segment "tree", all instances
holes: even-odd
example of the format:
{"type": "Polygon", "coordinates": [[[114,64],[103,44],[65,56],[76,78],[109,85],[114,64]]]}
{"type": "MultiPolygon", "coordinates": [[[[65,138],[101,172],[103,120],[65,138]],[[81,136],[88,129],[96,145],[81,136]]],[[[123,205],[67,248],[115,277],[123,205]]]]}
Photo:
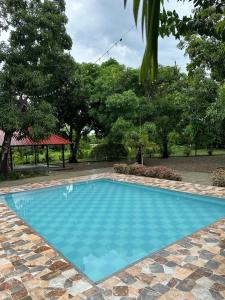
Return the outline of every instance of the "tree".
{"type": "Polygon", "coordinates": [[[127,85],[124,81],[126,70],[125,66],[121,65],[113,59],[109,59],[108,61],[103,63],[99,68],[98,75],[95,80],[94,84],[94,88],[92,93],[91,100],[90,116],[95,120],[95,129],[98,136],[107,136],[109,132],[111,126],[109,121],[106,104],[108,97],[117,94],[123,93],[127,89],[127,85]]]}
{"type": "Polygon", "coordinates": [[[205,36],[201,37],[196,35],[191,35],[190,37],[186,37],[184,41],[179,44],[179,47],[183,49],[184,47],[186,50],[186,54],[188,54],[190,61],[187,68],[191,76],[199,67],[203,69],[207,72],[209,72],[212,78],[218,81],[223,81],[225,78],[225,59],[224,61],[225,53],[225,43],[217,40],[214,38],[209,38],[205,36]]]}
{"type": "Polygon", "coordinates": [[[186,49],[186,54],[190,57],[190,62],[188,65],[188,69],[191,75],[194,71],[199,67],[203,68],[206,72],[210,72],[211,77],[218,81],[223,81],[225,78],[225,62],[224,58],[225,54],[225,26],[220,25],[224,17],[224,12],[220,9],[216,9],[215,5],[210,7],[198,9],[195,14],[194,21],[190,25],[190,30],[183,33],[184,39],[180,42],[178,46],[182,49],[186,49]]]}
{"type": "Polygon", "coordinates": [[[149,143],[148,133],[146,130],[146,121],[151,112],[151,104],[147,98],[143,97],[137,97],[135,93],[130,90],[128,90],[120,94],[116,93],[108,97],[106,101],[106,113],[108,117],[108,122],[109,132],[107,136],[108,140],[113,142],[120,143],[126,146],[126,147],[131,154],[135,153],[136,159],[138,163],[143,163],[143,158],[144,150],[149,143]]]}
{"type": "Polygon", "coordinates": [[[213,133],[212,141],[210,138],[209,142],[213,141],[217,143],[217,145],[224,147],[225,135],[225,86],[224,84],[219,87],[217,95],[215,102],[212,102],[209,106],[207,110],[206,115],[210,122],[208,125],[208,130],[213,133]]]}
{"type": "Polygon", "coordinates": [[[134,126],[130,120],[125,120],[124,118],[120,117],[111,125],[111,127],[110,132],[107,138],[110,142],[124,144],[125,137],[126,135],[134,126]]]}
{"type": "Polygon", "coordinates": [[[175,131],[179,131],[179,123],[181,119],[182,108],[181,103],[183,100],[183,90],[186,83],[186,79],[184,75],[180,73],[177,67],[159,67],[159,74],[158,79],[156,82],[157,87],[152,99],[152,115],[151,120],[155,126],[155,131],[151,133],[154,137],[155,142],[160,146],[161,152],[163,158],[169,158],[169,150],[170,134],[175,131]]]}
{"type": "Polygon", "coordinates": [[[119,118],[121,117],[126,120],[130,120],[134,123],[136,123],[139,117],[139,97],[137,97],[133,91],[129,90],[120,94],[118,93],[112,95],[106,98],[106,114],[108,115],[108,119],[107,120],[109,125],[113,123],[119,118]]]}
{"type": "Polygon", "coordinates": [[[216,123],[209,112],[214,107],[217,97],[218,86],[215,81],[210,78],[207,78],[203,70],[199,68],[189,79],[187,88],[185,92],[185,97],[183,102],[182,125],[183,128],[189,128],[185,130],[186,137],[193,143],[195,147],[195,152],[201,146],[207,147],[210,154],[214,143],[218,136],[218,121],[216,123]]]}
{"type": "Polygon", "coordinates": [[[182,107],[180,103],[182,100],[183,90],[186,83],[186,77],[180,73],[177,67],[160,67],[157,81],[151,84],[147,94],[143,84],[138,84],[137,70],[128,69],[111,60],[99,67],[99,73],[95,82],[94,91],[92,98],[93,103],[91,110],[91,115],[100,125],[102,135],[110,142],[122,143],[127,146],[129,140],[132,145],[132,152],[136,151],[136,157],[139,152],[139,157],[138,161],[141,162],[140,157],[143,153],[143,146],[146,135],[146,130],[142,131],[147,123],[152,123],[151,128],[157,128],[154,132],[149,132],[149,141],[152,141],[154,136],[155,142],[160,145],[163,157],[169,157],[169,147],[170,137],[172,133],[178,126],[181,116],[182,107]]]}
{"type": "Polygon", "coordinates": [[[135,127],[130,127],[128,131],[125,133],[124,142],[127,147],[127,148],[131,153],[134,151],[136,159],[136,163],[144,165],[144,153],[147,148],[150,144],[149,132],[149,128],[147,128],[147,124],[143,125],[145,126],[135,127]]]}
{"type": "Polygon", "coordinates": [[[39,0],[27,1],[23,0],[19,1],[8,0],[0,3],[1,28],[9,31],[9,42],[1,43],[0,52],[0,59],[2,66],[0,73],[0,95],[1,105],[0,111],[1,119],[0,128],[5,131],[5,135],[2,147],[0,173],[7,174],[8,170],[8,157],[12,135],[16,130],[20,136],[29,135],[36,139],[49,135],[54,129],[56,122],[55,112],[48,102],[48,94],[53,92],[56,88],[63,87],[68,78],[70,55],[64,50],[70,50],[72,43],[70,37],[67,35],[65,27],[67,20],[65,13],[65,4],[63,0],[53,1],[47,0],[43,2],[39,0]]]}
{"type": "Polygon", "coordinates": [[[149,132],[153,130],[155,128],[152,128],[152,124],[145,123],[143,126],[135,126],[133,122],[129,120],[126,120],[121,117],[119,117],[112,125],[108,139],[111,142],[121,144],[125,146],[128,152],[131,156],[135,155],[136,159],[136,163],[143,164],[144,160],[143,158],[144,154],[145,149],[146,150],[150,143],[149,132]]]}
{"type": "MultiPolygon", "coordinates": [[[[91,104],[90,114],[97,124],[97,133],[111,143],[121,143],[126,146],[128,145],[127,141],[130,140],[134,146],[133,140],[129,137],[134,136],[134,134],[131,135],[131,131],[139,133],[140,127],[149,119],[151,108],[151,104],[149,100],[146,96],[146,90],[144,85],[139,83],[138,69],[127,68],[116,61],[111,59],[100,66],[97,78],[95,81],[91,104]]],[[[138,147],[132,147],[132,151],[138,151],[138,147]]]]}
{"type": "Polygon", "coordinates": [[[74,64],[74,71],[72,76],[70,79],[70,83],[64,91],[55,99],[57,103],[58,115],[60,122],[62,127],[66,128],[67,136],[71,142],[70,149],[70,162],[73,163],[79,162],[77,160],[77,155],[79,148],[80,141],[82,137],[87,135],[91,130],[96,128],[95,124],[95,120],[90,116],[91,102],[91,97],[94,87],[94,82],[97,76],[98,72],[98,66],[93,64],[74,64]]]}
{"type": "MultiPolygon", "coordinates": [[[[141,68],[140,77],[141,81],[153,81],[157,78],[158,64],[158,37],[160,33],[162,37],[163,36],[172,34],[178,37],[193,28],[193,22],[196,26],[195,19],[195,14],[198,13],[198,9],[203,8],[205,9],[210,7],[214,7],[218,11],[222,11],[222,14],[224,9],[222,0],[192,0],[196,9],[194,16],[190,17],[185,16],[180,20],[178,15],[175,10],[172,12],[166,12],[164,8],[160,13],[161,6],[163,6],[163,0],[133,0],[133,7],[134,19],[137,26],[139,13],[140,9],[142,12],[141,16],[142,30],[142,34],[145,35],[146,42],[146,46],[141,68]]],[[[216,26],[216,30],[225,39],[224,20],[222,17],[216,26]]],[[[124,0],[124,4],[126,5],[128,1],[124,0]]]]}

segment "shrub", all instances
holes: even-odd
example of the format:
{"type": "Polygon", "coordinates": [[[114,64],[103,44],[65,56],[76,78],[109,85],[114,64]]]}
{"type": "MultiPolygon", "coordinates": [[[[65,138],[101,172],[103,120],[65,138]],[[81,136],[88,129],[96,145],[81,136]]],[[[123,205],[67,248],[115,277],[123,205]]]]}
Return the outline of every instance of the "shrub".
{"type": "Polygon", "coordinates": [[[116,173],[125,174],[129,174],[129,168],[127,164],[115,164],[114,167],[114,169],[116,173]]]}
{"type": "Polygon", "coordinates": [[[46,176],[48,175],[48,171],[38,171],[34,170],[34,171],[27,170],[23,172],[18,171],[14,171],[10,172],[5,176],[1,175],[0,177],[0,181],[13,180],[19,180],[19,179],[35,177],[42,176],[46,176]]]}
{"type": "Polygon", "coordinates": [[[132,175],[149,177],[163,179],[178,181],[181,181],[182,179],[181,175],[172,169],[162,166],[152,167],[148,167],[137,164],[128,165],[126,164],[117,164],[113,166],[116,173],[127,174],[132,175]]]}
{"type": "Polygon", "coordinates": [[[146,167],[145,174],[145,175],[143,176],[156,178],[163,179],[178,181],[181,181],[182,179],[181,175],[174,170],[170,168],[163,166],[156,166],[154,167],[146,167]]]}
{"type": "Polygon", "coordinates": [[[147,177],[149,177],[158,178],[159,174],[158,173],[158,169],[155,167],[146,167],[144,176],[147,177]]]}
{"type": "Polygon", "coordinates": [[[131,164],[133,165],[128,165],[128,174],[132,175],[143,176],[144,176],[145,172],[145,168],[146,169],[143,165],[137,164],[131,164]]]}
{"type": "Polygon", "coordinates": [[[225,187],[225,169],[221,168],[220,168],[216,170],[212,173],[212,182],[213,186],[224,187],[225,187]]]}
{"type": "Polygon", "coordinates": [[[182,178],[180,174],[174,170],[170,168],[166,167],[162,167],[163,166],[159,167],[154,167],[157,169],[156,172],[156,178],[171,180],[178,181],[182,181],[182,178]]]}
{"type": "Polygon", "coordinates": [[[91,153],[91,157],[95,158],[97,160],[108,160],[108,161],[117,159],[126,158],[128,154],[127,150],[125,148],[122,144],[112,143],[108,143],[110,144],[100,144],[94,147],[91,153]]]}

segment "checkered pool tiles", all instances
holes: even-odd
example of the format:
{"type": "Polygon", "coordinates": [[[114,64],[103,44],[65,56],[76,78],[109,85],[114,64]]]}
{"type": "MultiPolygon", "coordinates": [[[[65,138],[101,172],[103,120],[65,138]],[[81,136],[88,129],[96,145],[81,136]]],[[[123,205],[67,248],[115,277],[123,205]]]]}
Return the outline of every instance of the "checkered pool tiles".
{"type": "MultiPolygon", "coordinates": [[[[223,219],[149,256],[101,282],[97,285],[89,280],[63,257],[59,254],[44,240],[9,209],[3,202],[0,207],[0,299],[105,299],[212,299],[224,299],[225,295],[225,223],[223,219]]],[[[153,186],[206,195],[224,197],[225,189],[160,180],[113,174],[103,174],[97,176],[74,178],[64,181],[54,181],[48,184],[28,185],[15,188],[1,189],[0,194],[5,193],[28,190],[37,188],[90,180],[93,179],[110,178],[125,182],[133,182],[153,186]]],[[[125,230],[131,226],[131,221],[126,224],[120,221],[126,214],[126,210],[121,203],[111,209],[122,211],[118,222],[123,225],[125,230]]],[[[140,221],[140,228],[144,229],[141,223],[141,217],[130,211],[135,222],[140,221]]],[[[200,219],[211,222],[194,206],[195,213],[201,215],[200,219]]],[[[217,218],[222,217],[214,214],[215,207],[211,207],[211,216],[217,218]]],[[[189,218],[189,213],[183,208],[181,212],[189,218]]],[[[134,238],[133,246],[142,241],[134,238]]],[[[106,207],[98,215],[107,214],[106,207]]],[[[133,191],[131,198],[135,202],[135,192],[133,191]]],[[[91,214],[87,212],[87,218],[91,218],[91,214]]],[[[196,225],[200,226],[205,224],[200,224],[198,219],[196,225]]],[[[155,209],[161,210],[157,203],[155,209]]],[[[167,202],[167,211],[170,206],[167,202]]],[[[89,248],[89,244],[83,248],[89,248]]],[[[134,202],[135,207],[139,204],[134,202]]],[[[162,220],[167,217],[161,216],[162,220]]],[[[103,236],[107,233],[103,231],[103,236]]]]}

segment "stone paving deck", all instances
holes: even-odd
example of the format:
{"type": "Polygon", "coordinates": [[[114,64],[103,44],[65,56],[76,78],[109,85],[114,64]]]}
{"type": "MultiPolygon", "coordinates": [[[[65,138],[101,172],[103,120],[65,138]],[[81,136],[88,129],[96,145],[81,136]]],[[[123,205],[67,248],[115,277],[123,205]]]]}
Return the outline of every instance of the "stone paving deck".
{"type": "MultiPolygon", "coordinates": [[[[183,299],[190,300],[195,299],[199,300],[204,299],[225,299],[225,218],[220,220],[189,236],[151,255],[97,284],[93,283],[80,272],[56,251],[2,202],[0,206],[0,299],[9,300],[21,299],[25,300],[38,299],[87,299],[91,300],[112,299],[130,300],[135,299],[146,300],[157,299],[164,300],[183,299]]],[[[97,175],[77,177],[65,180],[52,181],[47,183],[29,184],[21,186],[0,189],[0,194],[34,189],[100,178],[109,178],[121,181],[132,182],[169,189],[225,198],[225,188],[219,188],[194,184],[155,179],[104,173],[97,175]]]]}

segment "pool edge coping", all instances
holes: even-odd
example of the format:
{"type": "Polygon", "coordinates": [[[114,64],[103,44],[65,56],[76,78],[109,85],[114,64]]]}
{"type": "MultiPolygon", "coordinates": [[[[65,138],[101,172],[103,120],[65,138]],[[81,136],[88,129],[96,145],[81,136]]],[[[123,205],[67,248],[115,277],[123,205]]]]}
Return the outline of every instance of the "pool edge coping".
{"type": "MultiPolygon", "coordinates": [[[[11,193],[18,192],[24,192],[32,190],[38,190],[42,185],[41,189],[56,186],[62,186],[67,184],[78,183],[95,180],[107,179],[115,181],[131,183],[141,184],[141,185],[166,189],[172,191],[185,192],[184,190],[178,189],[179,185],[181,186],[187,183],[181,182],[173,182],[166,180],[155,179],[148,180],[135,176],[128,176],[119,174],[103,173],[102,174],[83,176],[75,177],[64,180],[55,180],[50,182],[50,184],[44,184],[44,186],[40,183],[35,188],[35,184],[26,184],[24,190],[21,185],[18,190],[18,187],[4,188],[6,190],[11,190],[11,193]],[[168,183],[176,183],[177,187],[174,188],[168,187],[168,183]],[[158,186],[161,182],[166,186],[158,186]]],[[[0,198],[0,203],[3,203],[6,207],[9,210],[29,228],[42,240],[48,245],[66,261],[77,271],[93,286],[98,289],[102,289],[99,286],[109,279],[116,276],[120,273],[125,271],[131,267],[136,265],[141,262],[162,251],[169,247],[182,241],[205,229],[222,221],[225,221],[224,217],[218,220],[201,228],[189,235],[170,244],[165,247],[150,254],[121,269],[99,281],[95,282],[91,280],[73,264],[66,258],[65,258],[63,254],[57,250],[47,241],[41,236],[30,226],[20,217],[5,203],[0,198]]],[[[219,196],[214,193],[214,197],[211,193],[205,193],[205,192],[201,194],[197,191],[188,193],[199,195],[212,197],[221,198],[225,200],[225,188],[219,188],[219,191],[223,191],[224,195],[221,196],[221,193],[219,196]]],[[[193,187],[193,184],[188,184],[188,188],[193,187]]],[[[198,188],[202,185],[197,184],[198,188]]],[[[8,194],[7,191],[3,194],[8,194]]],[[[0,189],[0,194],[1,193],[2,189],[0,189]]],[[[202,188],[206,188],[203,185],[202,188]]]]}

